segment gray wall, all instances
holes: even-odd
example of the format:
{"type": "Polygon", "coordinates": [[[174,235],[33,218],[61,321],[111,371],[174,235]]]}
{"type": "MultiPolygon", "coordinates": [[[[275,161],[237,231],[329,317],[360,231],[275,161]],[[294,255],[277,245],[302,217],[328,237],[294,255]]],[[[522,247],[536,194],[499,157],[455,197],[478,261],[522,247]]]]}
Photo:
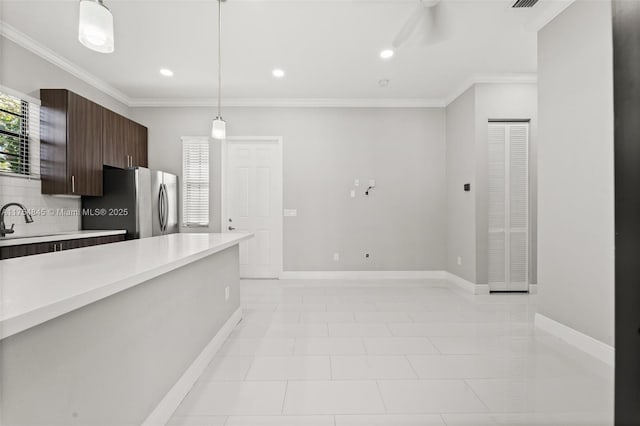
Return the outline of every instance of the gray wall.
{"type": "Polygon", "coordinates": [[[537,130],[538,125],[537,114],[537,84],[477,84],[476,89],[476,188],[475,192],[476,200],[476,250],[477,254],[476,283],[481,284],[488,284],[488,120],[493,119],[530,119],[529,193],[530,217],[530,238],[529,281],[532,285],[537,282],[537,150],[538,137],[537,130]]]}
{"type": "Polygon", "coordinates": [[[469,89],[449,105],[446,111],[447,133],[447,223],[447,271],[475,284],[486,284],[488,280],[488,150],[487,141],[489,119],[531,119],[530,156],[530,227],[531,231],[530,252],[530,283],[536,283],[537,182],[537,88],[535,84],[476,84],[469,89]],[[471,183],[471,192],[463,192],[464,183],[471,183]],[[462,265],[457,265],[458,257],[462,258],[462,265]]]}
{"type": "Polygon", "coordinates": [[[92,304],[0,341],[0,374],[1,378],[0,423],[6,425],[91,425],[95,426],[138,425],[142,423],[239,306],[238,245],[230,248],[92,304]],[[225,303],[225,286],[230,286],[230,300],[225,303]]]}
{"type": "Polygon", "coordinates": [[[0,35],[0,84],[33,97],[39,99],[39,89],[44,88],[61,88],[68,89],[76,93],[123,115],[129,116],[129,108],[117,100],[40,57],[0,35]]]}
{"type": "MultiPolygon", "coordinates": [[[[446,213],[443,208],[445,204],[445,109],[270,108],[229,108],[224,111],[230,136],[283,136],[284,143],[284,208],[298,209],[298,216],[284,218],[284,267],[285,271],[343,270],[445,270],[445,253],[446,213]],[[377,186],[367,199],[363,195],[368,179],[375,179],[377,186]],[[357,198],[348,197],[355,179],[361,180],[357,198]],[[340,262],[333,261],[333,252],[340,252],[340,262]],[[364,257],[365,251],[373,255],[368,261],[364,257]]],[[[216,114],[212,108],[133,108],[134,119],[149,127],[149,166],[181,174],[181,136],[209,135],[211,118],[216,114]]],[[[220,144],[215,142],[212,147],[211,231],[220,231],[220,144]]]]}
{"type": "Polygon", "coordinates": [[[473,283],[476,283],[476,201],[474,195],[476,189],[475,166],[475,138],[476,90],[474,85],[448,106],[446,110],[447,144],[446,153],[447,223],[447,271],[473,283]],[[463,192],[464,183],[471,183],[472,192],[463,192]],[[462,257],[462,265],[457,264],[457,257],[462,257]]]}
{"type": "Polygon", "coordinates": [[[539,295],[539,313],[610,345],[614,344],[614,219],[613,98],[611,4],[607,1],[576,2],[540,31],[538,41],[540,134],[539,155],[538,263],[539,295]]]}

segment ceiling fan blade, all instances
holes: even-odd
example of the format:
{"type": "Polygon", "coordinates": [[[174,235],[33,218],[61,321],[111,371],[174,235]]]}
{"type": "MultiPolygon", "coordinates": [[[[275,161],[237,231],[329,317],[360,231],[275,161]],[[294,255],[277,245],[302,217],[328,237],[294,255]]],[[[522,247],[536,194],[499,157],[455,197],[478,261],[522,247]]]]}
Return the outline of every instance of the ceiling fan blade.
{"type": "Polygon", "coordinates": [[[424,16],[425,13],[428,9],[424,7],[421,2],[417,7],[412,13],[409,17],[392,42],[392,46],[396,49],[406,43],[419,25],[424,16]]]}
{"type": "Polygon", "coordinates": [[[441,0],[421,0],[417,7],[410,16],[394,39],[392,44],[395,49],[405,44],[422,24],[426,26],[428,31],[429,30],[436,25],[436,10],[441,0]]]}
{"type": "Polygon", "coordinates": [[[446,29],[441,16],[440,18],[440,4],[438,4],[428,9],[428,13],[423,21],[422,34],[422,45],[432,45],[443,41],[446,37],[446,29]]]}

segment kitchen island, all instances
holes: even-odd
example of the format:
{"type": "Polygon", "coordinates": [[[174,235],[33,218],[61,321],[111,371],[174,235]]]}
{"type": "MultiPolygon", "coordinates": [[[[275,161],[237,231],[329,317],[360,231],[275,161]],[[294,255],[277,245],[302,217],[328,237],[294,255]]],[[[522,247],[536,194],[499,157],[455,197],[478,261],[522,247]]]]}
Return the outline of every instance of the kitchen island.
{"type": "Polygon", "coordinates": [[[226,336],[242,317],[239,307],[239,243],[249,238],[252,234],[173,234],[162,236],[0,261],[0,377],[3,394],[0,410],[2,424],[78,424],[107,425],[161,423],[184,395],[226,336]]]}

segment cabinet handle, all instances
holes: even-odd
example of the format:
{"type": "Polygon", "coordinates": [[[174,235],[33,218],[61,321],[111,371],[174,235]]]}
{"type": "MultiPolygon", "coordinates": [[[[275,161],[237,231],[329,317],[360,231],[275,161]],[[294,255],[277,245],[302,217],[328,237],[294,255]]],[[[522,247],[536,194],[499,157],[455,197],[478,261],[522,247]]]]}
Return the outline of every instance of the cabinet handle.
{"type": "Polygon", "coordinates": [[[71,179],[72,185],[72,193],[75,193],[75,176],[72,175],[71,179]]]}

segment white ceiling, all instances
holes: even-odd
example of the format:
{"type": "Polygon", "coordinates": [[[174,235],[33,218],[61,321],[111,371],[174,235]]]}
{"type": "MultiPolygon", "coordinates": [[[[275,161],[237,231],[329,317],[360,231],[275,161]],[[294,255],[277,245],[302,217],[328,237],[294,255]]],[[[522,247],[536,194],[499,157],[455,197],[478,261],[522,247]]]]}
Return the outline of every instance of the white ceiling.
{"type": "MultiPolygon", "coordinates": [[[[277,99],[300,98],[373,99],[446,99],[472,77],[528,74],[536,72],[536,41],[535,22],[545,15],[553,0],[543,0],[534,9],[516,10],[509,7],[513,0],[443,0],[440,17],[447,28],[447,40],[434,45],[425,45],[416,41],[399,49],[391,61],[382,61],[378,56],[379,50],[388,46],[417,4],[417,0],[374,1],[364,0],[228,0],[223,6],[223,94],[225,98],[277,99]],[[282,80],[273,79],[270,71],[276,67],[284,69],[287,76],[282,80]],[[384,88],[378,86],[379,79],[390,79],[390,84],[384,88]]],[[[216,0],[105,0],[115,18],[116,52],[109,55],[92,52],[77,42],[78,1],[74,0],[3,0],[0,13],[5,23],[120,91],[132,99],[204,99],[216,96],[216,0]],[[171,68],[176,73],[173,78],[162,77],[158,72],[161,67],[171,68]]]]}

